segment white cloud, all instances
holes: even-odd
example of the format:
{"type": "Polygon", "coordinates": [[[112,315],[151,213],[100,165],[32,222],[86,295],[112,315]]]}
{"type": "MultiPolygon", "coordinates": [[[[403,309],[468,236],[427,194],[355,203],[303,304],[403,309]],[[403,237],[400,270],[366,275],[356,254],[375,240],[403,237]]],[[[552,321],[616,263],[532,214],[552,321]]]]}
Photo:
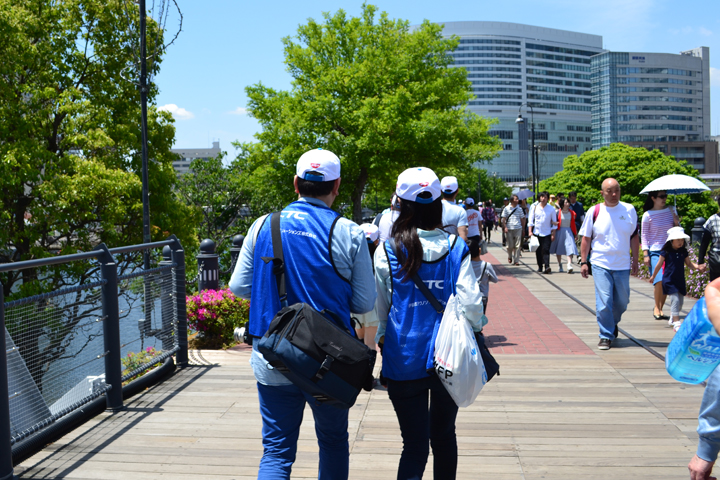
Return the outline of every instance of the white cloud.
{"type": "Polygon", "coordinates": [[[716,87],[720,87],[720,69],[712,67],[710,67],[710,82],[711,86],[716,87]]]}
{"type": "Polygon", "coordinates": [[[183,108],[179,107],[175,104],[168,104],[157,108],[161,111],[166,111],[170,113],[177,120],[188,120],[194,118],[194,114],[183,108]]]}
{"type": "Polygon", "coordinates": [[[248,113],[247,108],[241,107],[237,107],[236,109],[230,112],[228,112],[229,114],[238,115],[245,115],[248,113]]]}
{"type": "Polygon", "coordinates": [[[704,36],[712,36],[713,34],[713,32],[703,27],[699,27],[699,33],[704,36]]]}
{"type": "Polygon", "coordinates": [[[679,29],[669,29],[669,32],[675,35],[681,34],[686,35],[691,35],[695,34],[707,37],[714,35],[712,31],[703,27],[696,27],[687,26],[679,29]]]}

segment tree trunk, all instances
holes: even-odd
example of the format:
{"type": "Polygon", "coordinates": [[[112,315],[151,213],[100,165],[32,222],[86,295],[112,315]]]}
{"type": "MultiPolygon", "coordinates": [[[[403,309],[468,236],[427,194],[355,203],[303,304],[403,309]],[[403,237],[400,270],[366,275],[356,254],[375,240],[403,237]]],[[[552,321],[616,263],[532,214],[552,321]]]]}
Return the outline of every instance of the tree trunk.
{"type": "Polygon", "coordinates": [[[353,212],[353,221],[359,224],[362,224],[362,197],[368,178],[368,173],[367,169],[363,167],[356,181],[351,197],[353,212]]]}

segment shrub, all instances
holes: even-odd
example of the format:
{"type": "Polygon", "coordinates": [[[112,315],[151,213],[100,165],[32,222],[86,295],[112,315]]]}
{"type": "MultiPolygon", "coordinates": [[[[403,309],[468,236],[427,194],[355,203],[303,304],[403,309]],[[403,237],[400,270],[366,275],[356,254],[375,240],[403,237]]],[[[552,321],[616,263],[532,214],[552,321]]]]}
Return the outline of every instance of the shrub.
{"type": "MultiPolygon", "coordinates": [[[[155,356],[160,354],[161,352],[152,347],[147,347],[146,349],[136,353],[134,352],[129,352],[126,356],[122,358],[122,364],[123,366],[122,377],[129,373],[147,363],[151,361],[155,356]]],[[[123,382],[124,385],[140,377],[149,371],[151,369],[147,369],[123,382]]]]}
{"type": "Polygon", "coordinates": [[[202,341],[195,342],[195,346],[205,348],[220,348],[234,344],[233,333],[235,328],[245,326],[248,320],[250,302],[236,297],[229,289],[207,290],[186,298],[188,327],[201,334],[202,341]]]}

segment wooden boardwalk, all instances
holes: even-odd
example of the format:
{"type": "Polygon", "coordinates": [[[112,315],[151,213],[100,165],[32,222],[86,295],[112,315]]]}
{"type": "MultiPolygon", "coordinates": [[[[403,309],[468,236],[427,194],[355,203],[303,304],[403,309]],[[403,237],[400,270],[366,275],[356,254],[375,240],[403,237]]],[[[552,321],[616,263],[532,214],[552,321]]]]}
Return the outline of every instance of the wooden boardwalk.
{"type": "MultiPolygon", "coordinates": [[[[474,405],[459,412],[457,427],[459,450],[458,479],[669,479],[688,478],[686,465],[695,452],[697,415],[703,388],[676,383],[664,372],[664,363],[626,339],[617,340],[610,351],[597,351],[597,327],[594,317],[525,267],[498,266],[502,282],[491,286],[488,334],[499,343],[493,349],[501,365],[501,375],[487,385],[474,405]],[[506,306],[520,297],[532,308],[512,309],[506,306]],[[508,354],[500,343],[518,350],[508,354]],[[569,353],[552,353],[568,347],[569,353]],[[527,329],[540,332],[533,337],[527,329]]],[[[246,348],[223,351],[192,352],[192,366],[176,373],[171,379],[127,401],[128,410],[114,415],[103,414],[15,468],[21,479],[254,479],[262,452],[257,394],[246,348]]],[[[364,391],[350,413],[350,479],[394,479],[402,444],[394,412],[385,390],[364,391]]],[[[651,285],[632,278],[631,305],[620,326],[663,352],[673,333],[664,323],[652,319],[651,285]]],[[[317,478],[317,449],[311,412],[307,408],[292,478],[297,479],[317,478]]],[[[593,282],[577,275],[553,274],[551,279],[594,309],[593,282]]],[[[499,248],[490,248],[496,264],[507,257],[499,248]]],[[[431,458],[424,478],[433,478],[431,458]]]]}

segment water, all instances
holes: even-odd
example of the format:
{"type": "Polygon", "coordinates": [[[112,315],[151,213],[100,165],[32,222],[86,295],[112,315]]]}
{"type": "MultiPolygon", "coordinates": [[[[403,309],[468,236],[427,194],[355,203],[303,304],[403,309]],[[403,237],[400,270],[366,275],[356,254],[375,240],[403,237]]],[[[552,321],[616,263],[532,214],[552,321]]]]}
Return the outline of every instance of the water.
{"type": "Polygon", "coordinates": [[[666,369],[673,378],[681,382],[692,384],[698,384],[706,380],[709,376],[720,363],[720,339],[708,317],[706,304],[704,296],[695,305],[688,315],[668,347],[666,358],[666,369]]]}

